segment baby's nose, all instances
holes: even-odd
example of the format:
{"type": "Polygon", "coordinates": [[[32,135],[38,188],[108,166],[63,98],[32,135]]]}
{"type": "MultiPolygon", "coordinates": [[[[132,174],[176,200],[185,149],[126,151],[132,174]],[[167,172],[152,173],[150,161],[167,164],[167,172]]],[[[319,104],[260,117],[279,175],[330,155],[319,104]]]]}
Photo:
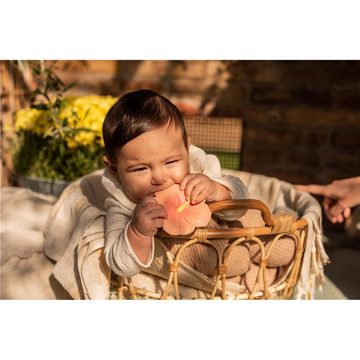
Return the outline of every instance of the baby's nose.
{"type": "Polygon", "coordinates": [[[164,173],[165,172],[159,171],[157,172],[153,172],[152,177],[152,183],[155,185],[160,185],[166,182],[166,177],[164,173]]]}

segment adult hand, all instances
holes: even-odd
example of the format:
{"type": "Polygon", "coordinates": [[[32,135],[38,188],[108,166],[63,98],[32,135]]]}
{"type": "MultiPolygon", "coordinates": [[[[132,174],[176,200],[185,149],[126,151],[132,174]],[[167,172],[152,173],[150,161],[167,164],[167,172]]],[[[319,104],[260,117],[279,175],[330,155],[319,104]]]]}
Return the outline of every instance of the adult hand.
{"type": "Polygon", "coordinates": [[[323,206],[326,215],[331,222],[335,223],[339,222],[339,223],[343,222],[345,218],[349,217],[351,212],[351,207],[355,206],[360,204],[360,177],[355,177],[346,179],[333,181],[331,184],[325,185],[318,185],[314,184],[310,185],[295,185],[295,188],[300,191],[305,191],[312,194],[324,196],[323,206]]]}

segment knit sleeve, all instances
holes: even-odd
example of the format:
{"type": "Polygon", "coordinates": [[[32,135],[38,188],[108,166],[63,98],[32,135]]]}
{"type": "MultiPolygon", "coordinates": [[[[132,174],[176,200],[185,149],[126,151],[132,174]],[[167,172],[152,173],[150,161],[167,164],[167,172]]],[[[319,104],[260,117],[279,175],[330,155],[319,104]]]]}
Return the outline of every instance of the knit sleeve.
{"type": "Polygon", "coordinates": [[[105,205],[107,209],[106,222],[105,247],[104,252],[107,265],[119,276],[128,277],[139,273],[142,269],[150,267],[154,256],[154,237],[152,240],[151,250],[146,263],[142,263],[138,258],[132,249],[128,239],[127,233],[128,227],[132,219],[130,215],[124,211],[119,203],[113,199],[107,199],[105,205]]]}
{"type": "MultiPolygon", "coordinates": [[[[238,178],[230,175],[223,175],[219,159],[214,155],[205,153],[202,149],[192,146],[190,153],[190,167],[192,172],[197,172],[202,173],[217,182],[226,187],[230,193],[231,199],[245,199],[249,197],[245,184],[238,178]]],[[[246,210],[228,210],[219,212],[214,215],[223,220],[233,221],[238,219],[246,213],[246,210]]]]}
{"type": "MultiPolygon", "coordinates": [[[[228,189],[230,193],[231,199],[245,199],[249,197],[248,191],[242,181],[237,177],[229,175],[223,176],[211,179],[223,185],[228,189]]],[[[215,216],[222,220],[233,221],[238,219],[243,216],[246,212],[246,210],[226,210],[215,213],[215,216]]]]}

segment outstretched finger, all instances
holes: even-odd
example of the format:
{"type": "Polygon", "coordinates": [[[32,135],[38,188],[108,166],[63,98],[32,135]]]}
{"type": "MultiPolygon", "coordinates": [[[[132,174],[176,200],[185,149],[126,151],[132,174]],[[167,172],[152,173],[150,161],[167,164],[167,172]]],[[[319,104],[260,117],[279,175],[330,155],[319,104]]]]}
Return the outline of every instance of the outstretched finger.
{"type": "Polygon", "coordinates": [[[296,185],[294,186],[296,190],[306,192],[308,192],[312,194],[326,196],[328,195],[328,189],[327,185],[321,185],[312,184],[308,185],[296,185]]]}

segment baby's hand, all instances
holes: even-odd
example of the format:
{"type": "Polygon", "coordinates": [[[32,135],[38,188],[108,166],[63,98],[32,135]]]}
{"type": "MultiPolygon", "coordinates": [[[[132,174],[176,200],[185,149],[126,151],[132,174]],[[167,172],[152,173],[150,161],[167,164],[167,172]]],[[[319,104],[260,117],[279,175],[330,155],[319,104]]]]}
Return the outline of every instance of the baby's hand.
{"type": "Polygon", "coordinates": [[[184,190],[186,200],[190,200],[190,204],[194,205],[206,200],[210,202],[215,200],[217,193],[217,189],[216,182],[212,180],[204,174],[196,173],[190,173],[184,178],[180,184],[180,190],[184,190]]]}
{"type": "Polygon", "coordinates": [[[148,196],[138,203],[134,211],[134,217],[132,222],[132,226],[135,232],[137,232],[144,236],[150,237],[156,234],[157,230],[163,226],[163,220],[167,218],[167,213],[163,205],[158,203],[153,196],[148,196]]]}

